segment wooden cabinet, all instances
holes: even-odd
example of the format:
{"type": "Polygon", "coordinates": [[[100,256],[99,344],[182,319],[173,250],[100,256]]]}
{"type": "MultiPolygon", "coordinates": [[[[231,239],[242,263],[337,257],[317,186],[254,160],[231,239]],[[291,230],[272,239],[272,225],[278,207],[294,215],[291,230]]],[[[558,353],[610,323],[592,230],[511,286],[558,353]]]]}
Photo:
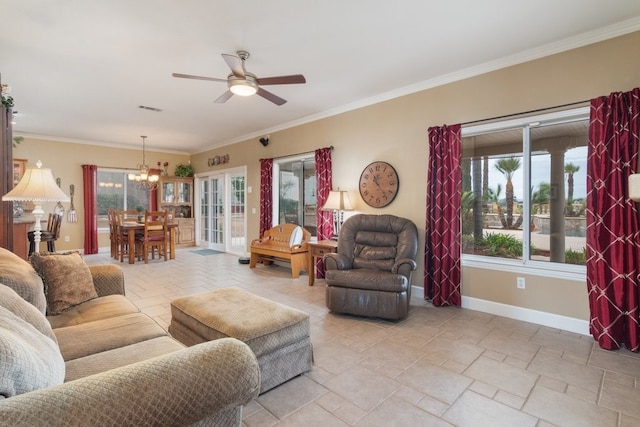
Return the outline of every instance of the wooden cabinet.
{"type": "Polygon", "coordinates": [[[161,177],[158,192],[158,207],[163,210],[167,209],[173,212],[173,221],[177,222],[178,226],[176,230],[176,244],[186,246],[190,246],[195,244],[195,225],[193,215],[193,178],[169,177],[161,177]]]}
{"type": "Polygon", "coordinates": [[[27,160],[25,159],[13,159],[13,183],[14,187],[16,186],[24,174],[26,168],[27,160]]]}

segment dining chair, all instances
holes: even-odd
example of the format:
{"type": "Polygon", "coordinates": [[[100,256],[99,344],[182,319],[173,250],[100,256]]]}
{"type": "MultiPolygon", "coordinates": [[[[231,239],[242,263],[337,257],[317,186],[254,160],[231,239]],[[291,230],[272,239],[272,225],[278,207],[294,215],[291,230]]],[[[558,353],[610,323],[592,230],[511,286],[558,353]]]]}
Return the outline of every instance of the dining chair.
{"type": "MultiPolygon", "coordinates": [[[[55,241],[60,237],[60,229],[62,220],[62,216],[55,213],[50,213],[49,216],[46,230],[42,231],[41,232],[40,242],[47,242],[47,252],[55,252],[55,241]]],[[[35,247],[35,231],[28,231],[29,249],[29,256],[35,252],[39,252],[39,248],[35,247]]]]}
{"type": "Polygon", "coordinates": [[[120,233],[118,221],[118,211],[114,209],[110,208],[107,211],[107,215],[109,228],[109,232],[111,247],[111,257],[118,259],[119,257],[119,246],[118,233],[120,233]]]}
{"type": "Polygon", "coordinates": [[[120,210],[116,212],[115,218],[117,231],[116,235],[117,253],[116,258],[119,258],[120,262],[124,262],[124,260],[129,254],[129,250],[133,250],[136,254],[136,247],[132,248],[129,248],[129,232],[134,232],[126,229],[122,226],[125,223],[137,222],[138,214],[137,210],[120,210]]]}
{"type": "Polygon", "coordinates": [[[145,211],[144,220],[144,233],[136,236],[136,241],[141,251],[139,254],[144,257],[145,264],[147,264],[149,259],[150,252],[153,260],[155,257],[155,250],[158,249],[158,255],[163,257],[167,262],[169,240],[168,235],[168,213],[164,211],[145,211]]]}

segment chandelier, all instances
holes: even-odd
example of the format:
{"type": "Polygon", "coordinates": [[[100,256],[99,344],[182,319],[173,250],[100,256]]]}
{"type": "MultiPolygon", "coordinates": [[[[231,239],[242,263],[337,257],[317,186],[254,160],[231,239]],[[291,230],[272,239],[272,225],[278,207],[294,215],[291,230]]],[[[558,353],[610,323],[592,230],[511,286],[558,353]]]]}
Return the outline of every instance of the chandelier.
{"type": "Polygon", "coordinates": [[[143,189],[152,190],[157,188],[159,178],[159,174],[155,173],[152,173],[149,167],[145,162],[145,141],[148,136],[141,136],[143,142],[142,159],[142,163],[137,165],[139,172],[137,173],[129,173],[128,176],[129,181],[135,181],[139,187],[143,189]]]}

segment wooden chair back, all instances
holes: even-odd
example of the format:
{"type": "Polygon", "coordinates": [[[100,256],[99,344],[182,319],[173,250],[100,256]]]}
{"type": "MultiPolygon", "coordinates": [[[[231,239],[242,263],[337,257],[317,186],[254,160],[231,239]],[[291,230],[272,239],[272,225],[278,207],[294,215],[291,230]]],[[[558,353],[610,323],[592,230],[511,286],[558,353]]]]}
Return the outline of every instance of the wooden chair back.
{"type": "Polygon", "coordinates": [[[153,259],[155,256],[155,251],[156,247],[160,256],[161,254],[166,262],[167,260],[169,240],[168,233],[168,213],[164,211],[145,211],[144,222],[144,233],[137,237],[142,247],[142,253],[145,263],[148,263],[149,255],[150,251],[153,259]]]}

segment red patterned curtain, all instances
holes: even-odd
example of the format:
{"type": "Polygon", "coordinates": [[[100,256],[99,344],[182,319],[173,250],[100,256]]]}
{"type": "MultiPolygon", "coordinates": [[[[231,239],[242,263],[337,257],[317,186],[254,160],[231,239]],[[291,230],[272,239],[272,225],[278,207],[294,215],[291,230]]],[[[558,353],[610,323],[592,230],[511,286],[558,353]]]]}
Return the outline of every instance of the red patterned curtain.
{"type": "Polygon", "coordinates": [[[84,253],[88,255],[98,253],[97,210],[97,165],[82,165],[83,173],[84,216],[84,253]]]}
{"type": "Polygon", "coordinates": [[[273,202],[273,159],[261,159],[260,199],[260,237],[262,237],[265,231],[269,229],[273,226],[272,222],[273,202]]]}
{"type": "Polygon", "coordinates": [[[432,127],[428,129],[429,145],[429,160],[427,180],[426,233],[425,238],[424,283],[425,299],[430,299],[435,306],[453,305],[461,306],[461,264],[461,221],[460,217],[462,185],[461,158],[461,125],[452,126],[432,127]]]}
{"type": "Polygon", "coordinates": [[[628,175],[637,172],[640,124],[640,88],[626,93],[613,93],[607,97],[595,98],[591,102],[587,172],[587,282],[590,310],[590,332],[602,348],[612,350],[624,346],[635,352],[640,351],[639,302],[640,296],[638,279],[640,264],[640,237],[637,206],[628,196],[628,175]]]}
{"type": "MultiPolygon", "coordinates": [[[[330,239],[333,235],[334,229],[333,212],[329,211],[324,211],[321,209],[327,200],[332,187],[332,170],[331,147],[316,149],[315,154],[316,182],[317,190],[316,196],[317,202],[317,240],[323,240],[330,239]]],[[[316,260],[316,278],[324,278],[324,265],[321,259],[316,260]]]]}

